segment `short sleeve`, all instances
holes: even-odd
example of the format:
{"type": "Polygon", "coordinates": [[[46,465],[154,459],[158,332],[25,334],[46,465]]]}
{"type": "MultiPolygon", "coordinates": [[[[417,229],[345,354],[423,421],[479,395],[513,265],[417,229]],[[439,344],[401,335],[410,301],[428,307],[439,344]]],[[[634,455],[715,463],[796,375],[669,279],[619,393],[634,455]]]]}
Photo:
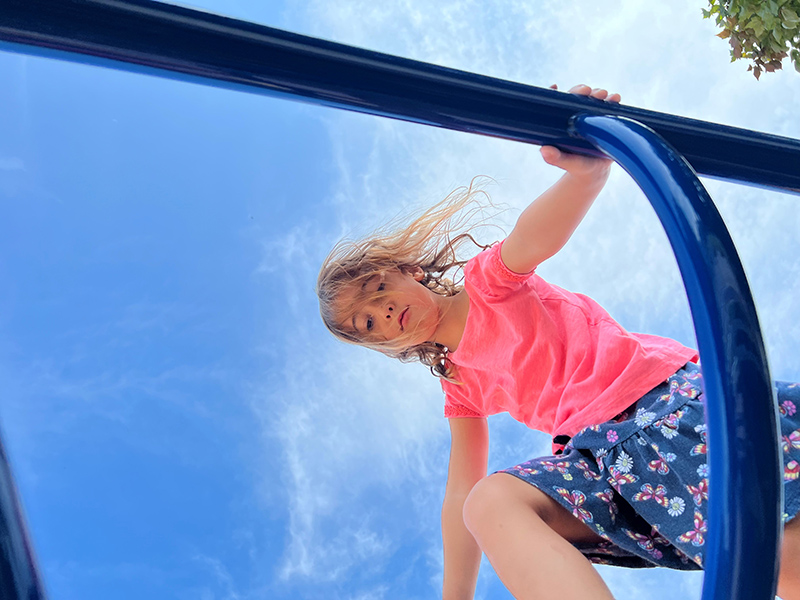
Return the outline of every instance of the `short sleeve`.
{"type": "Polygon", "coordinates": [[[518,273],[508,268],[502,259],[501,254],[502,247],[505,240],[504,240],[499,243],[494,245],[490,250],[492,253],[493,268],[499,276],[508,281],[519,282],[525,281],[533,275],[534,269],[526,273],[518,273]]]}
{"type": "Polygon", "coordinates": [[[455,404],[447,404],[446,402],[444,409],[444,414],[445,418],[482,418],[485,417],[478,412],[463,406],[455,404]]]}
{"type": "Polygon", "coordinates": [[[490,297],[501,297],[524,286],[526,281],[533,275],[534,271],[527,273],[517,273],[508,268],[502,260],[501,253],[502,241],[479,254],[469,261],[465,269],[465,281],[469,287],[480,290],[481,294],[490,297]]]}
{"type": "Polygon", "coordinates": [[[454,387],[458,387],[457,384],[450,383],[442,380],[442,387],[445,394],[444,414],[445,418],[482,418],[486,416],[477,411],[462,404],[455,396],[452,389],[454,387]]]}

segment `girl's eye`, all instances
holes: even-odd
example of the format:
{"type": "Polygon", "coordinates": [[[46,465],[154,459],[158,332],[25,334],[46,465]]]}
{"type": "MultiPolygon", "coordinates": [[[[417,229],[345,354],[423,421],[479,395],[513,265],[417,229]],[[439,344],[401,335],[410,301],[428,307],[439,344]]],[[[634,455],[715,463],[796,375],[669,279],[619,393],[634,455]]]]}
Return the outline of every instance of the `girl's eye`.
{"type": "Polygon", "coordinates": [[[377,290],[379,292],[381,292],[385,290],[385,285],[384,283],[380,283],[377,290]]]}
{"type": "Polygon", "coordinates": [[[372,318],[368,318],[366,322],[366,327],[368,331],[371,331],[373,327],[373,322],[372,318]]]}

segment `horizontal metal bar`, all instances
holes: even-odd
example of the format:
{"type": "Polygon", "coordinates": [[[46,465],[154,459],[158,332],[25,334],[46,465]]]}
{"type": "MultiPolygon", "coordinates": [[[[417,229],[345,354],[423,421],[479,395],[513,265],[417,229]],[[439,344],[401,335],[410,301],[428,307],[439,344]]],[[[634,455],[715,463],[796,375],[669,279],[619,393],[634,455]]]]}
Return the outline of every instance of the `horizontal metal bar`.
{"type": "Polygon", "coordinates": [[[699,174],[788,190],[800,194],[800,141],[627,106],[615,106],[595,100],[442,67],[303,36],[252,23],[149,0],[0,0],[0,49],[37,54],[47,49],[46,55],[81,62],[104,65],[279,96],[299,97],[319,104],[534,144],[552,144],[577,153],[598,154],[590,144],[568,137],[567,130],[569,119],[577,113],[621,115],[649,126],[678,150],[699,174]]]}

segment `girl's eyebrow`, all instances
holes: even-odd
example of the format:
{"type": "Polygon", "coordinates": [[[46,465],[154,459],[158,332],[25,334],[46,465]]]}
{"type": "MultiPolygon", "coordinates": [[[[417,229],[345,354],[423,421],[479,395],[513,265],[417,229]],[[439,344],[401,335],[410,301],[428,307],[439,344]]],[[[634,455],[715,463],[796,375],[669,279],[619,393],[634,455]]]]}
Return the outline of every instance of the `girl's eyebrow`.
{"type": "Polygon", "coordinates": [[[361,289],[364,290],[368,284],[372,282],[376,277],[382,277],[377,273],[367,278],[362,284],[361,289]]]}
{"type": "MultiPolygon", "coordinates": [[[[366,286],[375,280],[376,277],[380,277],[380,275],[376,274],[366,279],[362,284],[360,290],[357,294],[355,299],[358,303],[358,301],[362,301],[368,296],[368,292],[366,290],[366,286]]],[[[353,319],[354,321],[355,317],[354,315],[353,319]]]]}

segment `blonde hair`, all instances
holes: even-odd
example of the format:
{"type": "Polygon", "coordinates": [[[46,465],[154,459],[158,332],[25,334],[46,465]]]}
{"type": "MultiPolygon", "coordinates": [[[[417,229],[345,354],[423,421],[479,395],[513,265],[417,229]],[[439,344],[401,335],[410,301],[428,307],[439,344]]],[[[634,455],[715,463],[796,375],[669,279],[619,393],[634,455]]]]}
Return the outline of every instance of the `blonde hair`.
{"type": "MultiPolygon", "coordinates": [[[[393,270],[410,273],[418,268],[424,273],[420,283],[435,293],[445,296],[453,296],[463,289],[463,267],[467,261],[459,257],[459,251],[468,240],[482,250],[490,247],[478,243],[471,234],[475,229],[486,225],[485,209],[492,204],[483,187],[489,178],[474,178],[469,186],[456,189],[443,200],[403,226],[395,220],[377,230],[364,240],[343,239],[337,244],[324,261],[319,274],[316,288],[322,320],[334,336],[343,341],[368,347],[405,362],[419,361],[429,367],[434,375],[453,381],[454,370],[447,356],[448,348],[432,341],[403,347],[403,336],[390,343],[364,340],[346,326],[357,307],[342,310],[336,303],[343,291],[357,289],[372,278],[393,270]]],[[[380,297],[380,291],[373,296],[380,297]]]]}

